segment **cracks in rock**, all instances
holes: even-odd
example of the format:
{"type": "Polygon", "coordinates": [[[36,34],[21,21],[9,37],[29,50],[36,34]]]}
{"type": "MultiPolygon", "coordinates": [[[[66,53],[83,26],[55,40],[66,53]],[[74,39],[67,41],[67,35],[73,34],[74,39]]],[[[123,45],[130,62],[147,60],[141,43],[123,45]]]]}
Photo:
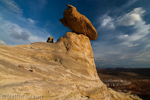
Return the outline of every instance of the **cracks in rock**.
{"type": "Polygon", "coordinates": [[[74,83],[77,89],[81,95],[81,98],[86,97],[89,99],[90,99],[90,96],[85,93],[83,94],[82,92],[76,84],[74,83]]]}

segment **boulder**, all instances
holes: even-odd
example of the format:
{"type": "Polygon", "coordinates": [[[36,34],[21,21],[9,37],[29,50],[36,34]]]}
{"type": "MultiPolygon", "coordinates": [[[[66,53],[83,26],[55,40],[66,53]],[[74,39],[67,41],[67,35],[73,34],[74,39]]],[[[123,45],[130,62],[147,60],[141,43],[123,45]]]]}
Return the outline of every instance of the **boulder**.
{"type": "Polygon", "coordinates": [[[64,18],[62,19],[60,19],[60,21],[63,25],[67,27],[74,32],[78,33],[83,34],[89,37],[90,40],[96,40],[97,36],[98,38],[97,31],[91,23],[89,19],[83,15],[79,13],[75,7],[71,5],[67,5],[68,9],[65,10],[63,14],[64,16],[64,18]]]}
{"type": "Polygon", "coordinates": [[[53,37],[49,37],[47,40],[48,43],[55,43],[53,41],[53,37]]]}

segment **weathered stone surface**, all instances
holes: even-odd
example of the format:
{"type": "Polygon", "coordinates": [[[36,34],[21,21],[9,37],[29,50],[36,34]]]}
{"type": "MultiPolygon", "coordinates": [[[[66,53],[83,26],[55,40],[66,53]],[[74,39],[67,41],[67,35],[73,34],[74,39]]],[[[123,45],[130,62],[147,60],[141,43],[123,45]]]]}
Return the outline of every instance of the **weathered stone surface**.
{"type": "Polygon", "coordinates": [[[135,95],[131,95],[130,91],[129,93],[118,92],[120,91],[117,92],[115,91],[110,88],[108,88],[108,91],[111,93],[113,100],[142,100],[142,99],[135,95]]]}
{"type": "Polygon", "coordinates": [[[93,25],[91,24],[90,20],[83,15],[78,12],[75,7],[71,5],[67,5],[68,9],[66,9],[64,13],[63,12],[64,18],[62,19],[60,19],[60,21],[63,25],[67,27],[74,32],[86,35],[87,36],[91,39],[89,40],[96,40],[97,36],[98,38],[97,32],[93,25]]]}
{"type": "Polygon", "coordinates": [[[25,68],[21,65],[17,66],[20,68],[24,68],[23,69],[25,68]]]}
{"type": "Polygon", "coordinates": [[[71,56],[69,57],[71,57],[77,61],[82,62],[87,64],[87,66],[86,66],[90,72],[87,74],[90,74],[91,77],[97,77],[97,72],[95,67],[94,56],[93,58],[93,53],[89,38],[86,36],[82,34],[77,34],[73,32],[67,32],[64,36],[59,39],[58,39],[56,43],[59,43],[64,44],[65,47],[67,51],[67,54],[71,56]],[[87,67],[89,66],[90,68],[87,67]]]}
{"type": "Polygon", "coordinates": [[[47,40],[48,43],[55,43],[53,41],[53,37],[49,37],[47,40]]]}
{"type": "MultiPolygon", "coordinates": [[[[20,95],[42,95],[42,99],[38,100],[134,100],[134,97],[129,97],[132,95],[126,95],[108,89],[99,78],[96,72],[94,60],[89,38],[82,34],[78,34],[71,32],[67,32],[64,36],[59,39],[56,43],[52,43],[39,42],[26,45],[10,46],[4,45],[0,45],[0,95],[8,95],[6,94],[13,95],[15,94],[20,95]],[[19,68],[18,65],[21,65],[25,68],[19,68]],[[33,69],[33,72],[28,71],[33,69]]],[[[22,100],[35,100],[35,98],[25,98],[22,100]]],[[[7,97],[2,100],[8,100],[7,97]]],[[[140,100],[139,98],[135,100],[140,100]]]]}

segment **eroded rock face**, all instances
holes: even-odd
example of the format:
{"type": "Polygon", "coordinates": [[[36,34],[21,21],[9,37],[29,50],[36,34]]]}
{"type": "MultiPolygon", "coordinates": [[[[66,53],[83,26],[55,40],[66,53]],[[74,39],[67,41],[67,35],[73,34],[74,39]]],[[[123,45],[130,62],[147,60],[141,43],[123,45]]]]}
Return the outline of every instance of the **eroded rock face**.
{"type": "MultiPolygon", "coordinates": [[[[88,37],[82,34],[77,34],[73,32],[67,32],[64,36],[59,39],[56,43],[51,43],[39,42],[26,45],[10,46],[4,45],[0,45],[0,71],[1,69],[0,76],[0,95],[8,95],[6,94],[13,95],[15,94],[20,95],[33,95],[37,96],[38,95],[42,95],[42,100],[141,100],[138,98],[134,98],[133,96],[119,93],[108,89],[99,78],[96,71],[93,55],[92,49],[90,43],[90,41],[88,37]],[[23,66],[23,68],[17,66],[19,65],[23,66]]],[[[24,98],[24,100],[29,100],[29,98],[24,98]]],[[[8,100],[7,96],[6,98],[2,100],[8,100]]],[[[32,100],[37,98],[33,98],[32,100]]]]}
{"type": "Polygon", "coordinates": [[[97,73],[95,65],[93,53],[89,38],[86,36],[82,34],[77,34],[73,32],[67,32],[64,36],[59,39],[58,39],[56,43],[63,43],[67,51],[67,54],[71,56],[71,57],[77,61],[84,63],[88,64],[87,65],[87,67],[88,69],[86,70],[89,70],[89,73],[91,77],[97,77],[97,73]],[[89,69],[88,66],[90,67],[89,69]]]}
{"type": "Polygon", "coordinates": [[[0,84],[0,94],[19,94],[21,95],[29,93],[30,94],[43,95],[44,100],[51,100],[55,99],[66,100],[86,100],[84,99],[90,100],[94,99],[102,98],[103,100],[112,98],[109,92],[107,92],[107,87],[100,81],[96,71],[93,55],[92,49],[90,43],[90,41],[88,37],[82,34],[77,34],[73,32],[67,32],[64,36],[59,39],[56,43],[46,43],[42,42],[34,43],[26,45],[20,45],[12,47],[12,46],[0,46],[0,60],[0,70],[3,70],[3,73],[0,74],[1,75],[0,80],[6,79],[4,83],[0,84]],[[24,68],[17,67],[21,64],[24,68]],[[15,85],[9,85],[13,83],[15,85]],[[32,70],[32,73],[29,71],[32,70]]]}
{"type": "Polygon", "coordinates": [[[71,5],[67,5],[68,9],[66,9],[64,13],[63,12],[64,18],[62,19],[60,19],[60,21],[63,25],[67,27],[74,32],[86,35],[87,36],[91,39],[89,40],[96,40],[97,36],[98,38],[97,32],[93,25],[91,24],[90,20],[83,15],[78,12],[75,7],[71,5]]]}

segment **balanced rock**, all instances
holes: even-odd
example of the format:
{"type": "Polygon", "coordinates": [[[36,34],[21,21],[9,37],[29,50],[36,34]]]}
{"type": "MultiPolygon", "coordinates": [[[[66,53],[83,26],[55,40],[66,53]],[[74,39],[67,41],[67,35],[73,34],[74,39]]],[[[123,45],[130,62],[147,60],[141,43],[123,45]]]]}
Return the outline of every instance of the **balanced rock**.
{"type": "Polygon", "coordinates": [[[71,5],[67,5],[68,9],[66,9],[64,13],[63,12],[64,18],[62,19],[60,19],[60,21],[63,25],[67,27],[74,32],[78,33],[83,34],[89,37],[90,40],[96,40],[97,36],[98,38],[97,32],[93,25],[91,23],[89,19],[83,15],[79,13],[75,7],[71,5]]]}
{"type": "Polygon", "coordinates": [[[55,43],[53,41],[53,37],[49,37],[47,40],[48,43],[55,43]]]}

